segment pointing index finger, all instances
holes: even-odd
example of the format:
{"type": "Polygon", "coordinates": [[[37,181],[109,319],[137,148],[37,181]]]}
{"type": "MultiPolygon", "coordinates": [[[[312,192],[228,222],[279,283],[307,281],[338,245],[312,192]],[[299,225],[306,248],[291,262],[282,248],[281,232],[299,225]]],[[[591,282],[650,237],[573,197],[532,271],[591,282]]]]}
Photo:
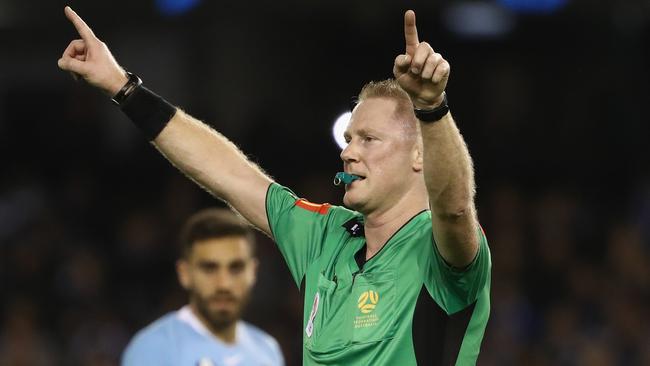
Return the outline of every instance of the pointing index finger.
{"type": "Polygon", "coordinates": [[[419,41],[416,24],[415,12],[412,10],[407,10],[404,16],[404,31],[406,47],[406,53],[412,56],[419,43],[419,41]]]}
{"type": "Polygon", "coordinates": [[[96,38],[92,30],[83,20],[77,13],[68,6],[65,6],[65,14],[68,19],[72,22],[79,34],[84,41],[88,42],[96,38]]]}

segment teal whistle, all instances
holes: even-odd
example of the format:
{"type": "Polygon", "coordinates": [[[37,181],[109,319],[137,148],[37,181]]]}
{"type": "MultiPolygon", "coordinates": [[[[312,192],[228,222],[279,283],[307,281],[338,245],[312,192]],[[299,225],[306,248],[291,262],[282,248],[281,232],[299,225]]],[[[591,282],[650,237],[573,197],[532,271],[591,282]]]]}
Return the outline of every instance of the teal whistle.
{"type": "Polygon", "coordinates": [[[337,186],[342,183],[345,184],[349,184],[356,180],[360,179],[360,177],[352,174],[350,174],[343,172],[339,172],[335,175],[333,184],[337,186]]]}

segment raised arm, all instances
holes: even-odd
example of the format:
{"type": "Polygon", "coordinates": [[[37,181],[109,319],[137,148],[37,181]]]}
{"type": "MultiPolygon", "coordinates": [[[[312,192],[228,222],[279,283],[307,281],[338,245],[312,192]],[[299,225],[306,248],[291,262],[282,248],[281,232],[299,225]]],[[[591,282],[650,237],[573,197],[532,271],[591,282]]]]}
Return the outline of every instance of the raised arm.
{"type": "MultiPolygon", "coordinates": [[[[424,175],[432,214],[433,234],[439,251],[445,260],[454,267],[462,268],[471,263],[478,250],[478,225],[474,203],[475,188],[472,161],[465,143],[450,113],[448,111],[439,121],[420,123],[424,150],[424,175]]],[[[406,50],[405,54],[397,56],[394,66],[394,75],[399,84],[410,96],[415,108],[422,110],[433,110],[445,101],[444,93],[450,73],[450,64],[427,43],[419,41],[414,12],[410,10],[405,13],[405,31],[406,50]]]]}
{"type": "MultiPolygon", "coordinates": [[[[156,147],[171,163],[212,194],[226,201],[254,225],[270,235],[265,206],[266,191],[272,181],[231,142],[205,124],[193,118],[179,109],[175,109],[170,120],[154,138],[153,142],[156,147]]],[[[73,40],[58,61],[58,67],[84,79],[90,84],[100,89],[110,96],[114,96],[127,83],[128,78],[123,68],[118,64],[105,44],[95,36],[90,27],[70,8],[66,6],[65,14],[78,31],[81,39],[73,40]]]]}

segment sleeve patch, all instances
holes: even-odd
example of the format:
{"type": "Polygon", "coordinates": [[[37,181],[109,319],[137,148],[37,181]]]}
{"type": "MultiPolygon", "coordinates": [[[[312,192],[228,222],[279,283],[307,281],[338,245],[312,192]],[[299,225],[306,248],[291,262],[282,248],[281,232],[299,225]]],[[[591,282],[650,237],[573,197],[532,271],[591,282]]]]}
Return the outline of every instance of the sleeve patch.
{"type": "Polygon", "coordinates": [[[319,204],[312,203],[304,199],[300,199],[295,202],[295,205],[299,207],[308,211],[314,212],[322,215],[326,215],[328,211],[331,206],[329,203],[319,204]]]}

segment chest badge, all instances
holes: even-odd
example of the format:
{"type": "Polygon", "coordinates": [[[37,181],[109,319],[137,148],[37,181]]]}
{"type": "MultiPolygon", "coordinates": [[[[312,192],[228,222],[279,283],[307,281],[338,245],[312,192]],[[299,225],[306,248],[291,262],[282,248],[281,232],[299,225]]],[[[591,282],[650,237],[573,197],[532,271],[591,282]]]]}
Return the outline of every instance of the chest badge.
{"type": "Polygon", "coordinates": [[[379,294],[375,291],[370,290],[362,293],[358,300],[358,307],[363,314],[368,314],[372,312],[375,308],[379,300],[379,294]]]}

